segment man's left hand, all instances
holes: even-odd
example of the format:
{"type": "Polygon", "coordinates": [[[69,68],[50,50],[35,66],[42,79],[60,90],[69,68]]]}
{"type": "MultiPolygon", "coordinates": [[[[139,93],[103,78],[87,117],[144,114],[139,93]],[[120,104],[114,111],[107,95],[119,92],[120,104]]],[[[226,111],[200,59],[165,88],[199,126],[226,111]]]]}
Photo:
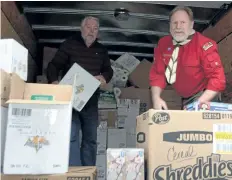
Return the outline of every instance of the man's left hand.
{"type": "Polygon", "coordinates": [[[105,85],[106,84],[106,80],[105,79],[102,75],[99,75],[94,77],[99,80],[101,83],[101,85],[105,85]]]}
{"type": "Polygon", "coordinates": [[[205,90],[205,92],[199,97],[198,102],[201,104],[206,104],[210,102],[210,101],[214,99],[214,97],[219,93],[211,90],[205,90]]]}

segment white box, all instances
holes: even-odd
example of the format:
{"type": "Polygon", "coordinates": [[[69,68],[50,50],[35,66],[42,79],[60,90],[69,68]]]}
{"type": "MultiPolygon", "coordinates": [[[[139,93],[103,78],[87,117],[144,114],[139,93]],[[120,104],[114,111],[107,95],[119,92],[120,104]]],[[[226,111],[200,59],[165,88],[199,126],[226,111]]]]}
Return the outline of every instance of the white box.
{"type": "Polygon", "coordinates": [[[3,165],[4,154],[5,144],[6,132],[6,128],[8,116],[8,108],[4,107],[1,106],[1,168],[3,165]]]}
{"type": "Polygon", "coordinates": [[[99,127],[97,129],[97,155],[99,155],[106,154],[107,140],[107,122],[105,121],[101,121],[99,127]]]}
{"type": "Polygon", "coordinates": [[[93,94],[97,89],[100,85],[100,81],[98,80],[89,73],[84,69],[76,63],[73,64],[73,65],[60,82],[60,84],[66,84],[73,85],[74,87],[74,91],[73,108],[77,110],[77,111],[81,111],[93,94]],[[76,74],[76,79],[74,82],[74,77],[76,74]]]}
{"type": "Polygon", "coordinates": [[[129,148],[136,148],[136,128],[126,128],[126,134],[127,132],[126,137],[126,147],[129,148]]]}
{"type": "Polygon", "coordinates": [[[115,63],[117,63],[118,64],[129,72],[129,74],[135,70],[136,68],[140,63],[141,62],[132,55],[128,53],[126,53],[124,54],[117,59],[115,63]]]}
{"type": "Polygon", "coordinates": [[[97,159],[96,163],[97,169],[97,179],[100,180],[106,180],[106,154],[102,155],[97,155],[97,159]]]}
{"type": "Polygon", "coordinates": [[[127,99],[117,99],[117,107],[120,108],[129,108],[129,101],[131,100],[127,99]]]}
{"type": "Polygon", "coordinates": [[[118,112],[117,127],[120,128],[125,128],[126,126],[126,121],[128,121],[128,108],[118,108],[118,112]]]}
{"type": "Polygon", "coordinates": [[[125,167],[125,153],[124,149],[113,149],[109,148],[108,150],[107,148],[107,180],[124,180],[123,172],[125,167]]]}
{"type": "Polygon", "coordinates": [[[124,129],[108,129],[108,144],[107,142],[108,146],[106,147],[111,148],[125,148],[126,146],[126,130],[124,129]]]}
{"type": "Polygon", "coordinates": [[[20,78],[24,80],[25,81],[27,81],[28,69],[28,50],[16,41],[13,39],[1,39],[0,42],[0,51],[1,63],[0,68],[4,70],[8,73],[12,73],[14,72],[20,76],[20,78]]]}
{"type": "Polygon", "coordinates": [[[129,101],[128,116],[125,122],[125,128],[136,128],[136,117],[139,116],[140,112],[140,100],[138,99],[130,99],[129,101]]]}
{"type": "Polygon", "coordinates": [[[144,149],[139,149],[133,148],[133,149],[128,148],[123,150],[125,150],[125,158],[126,156],[125,166],[123,174],[125,176],[125,180],[144,180],[145,177],[144,172],[144,149]]]}
{"type": "Polygon", "coordinates": [[[144,149],[134,148],[121,148],[123,149],[117,148],[119,149],[107,149],[107,179],[114,180],[144,180],[145,176],[144,171],[144,149]]]}
{"type": "Polygon", "coordinates": [[[4,174],[49,174],[64,173],[68,172],[69,158],[70,135],[72,111],[72,99],[73,87],[69,85],[58,85],[38,84],[26,83],[13,74],[11,84],[11,88],[8,112],[8,118],[5,149],[4,160],[4,168],[3,170],[4,174]],[[46,101],[46,97],[49,97],[46,101]]]}

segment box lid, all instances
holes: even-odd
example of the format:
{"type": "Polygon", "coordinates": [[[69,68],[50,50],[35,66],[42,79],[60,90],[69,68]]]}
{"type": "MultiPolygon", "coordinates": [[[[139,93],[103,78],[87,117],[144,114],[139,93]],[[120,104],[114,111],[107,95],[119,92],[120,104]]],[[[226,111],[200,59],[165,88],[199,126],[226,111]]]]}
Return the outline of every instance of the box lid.
{"type": "Polygon", "coordinates": [[[11,103],[42,104],[68,104],[72,101],[73,91],[73,87],[70,85],[63,85],[45,84],[27,83],[23,81],[20,77],[13,73],[12,76],[10,84],[11,87],[10,92],[9,101],[7,101],[7,103],[11,103]],[[39,96],[43,97],[43,98],[34,98],[34,96],[39,96]],[[44,97],[44,96],[48,96],[52,98],[44,99],[44,97]]]}

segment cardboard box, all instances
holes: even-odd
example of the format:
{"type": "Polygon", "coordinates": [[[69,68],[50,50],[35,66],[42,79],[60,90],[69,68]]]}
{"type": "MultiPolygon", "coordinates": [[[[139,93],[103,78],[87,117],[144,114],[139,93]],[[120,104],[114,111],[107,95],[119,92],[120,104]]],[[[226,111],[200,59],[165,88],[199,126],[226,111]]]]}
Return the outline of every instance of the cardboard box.
{"type": "Polygon", "coordinates": [[[107,180],[124,180],[123,171],[124,171],[123,168],[125,168],[125,161],[126,161],[125,157],[125,153],[124,149],[118,148],[120,149],[116,149],[108,148],[107,151],[107,180]]]}
{"type": "Polygon", "coordinates": [[[3,170],[4,174],[45,174],[66,173],[68,170],[70,135],[72,111],[72,101],[73,87],[69,85],[52,85],[40,84],[26,83],[17,76],[13,74],[12,75],[10,96],[9,100],[8,116],[4,160],[4,168],[3,170]]]}
{"type": "Polygon", "coordinates": [[[115,109],[106,109],[104,110],[102,109],[98,111],[99,113],[98,112],[99,116],[99,121],[107,121],[107,127],[112,128],[118,127],[117,126],[117,110],[115,109]]]}
{"type": "Polygon", "coordinates": [[[126,147],[129,148],[136,148],[136,128],[126,128],[126,147]]]}
{"type": "Polygon", "coordinates": [[[3,167],[4,153],[5,145],[6,131],[8,116],[8,108],[4,107],[1,106],[0,109],[1,107],[0,111],[1,109],[1,125],[0,123],[1,129],[1,167],[3,167]]]}
{"type": "Polygon", "coordinates": [[[96,167],[86,166],[88,167],[70,167],[68,173],[62,174],[43,175],[3,175],[2,173],[1,177],[1,180],[96,180],[97,176],[97,172],[96,167]]]}
{"type": "Polygon", "coordinates": [[[126,130],[124,129],[108,129],[108,144],[107,142],[108,146],[106,147],[111,148],[126,148],[126,130]]]}
{"type": "Polygon", "coordinates": [[[142,149],[135,149],[125,148],[113,149],[109,148],[111,149],[107,149],[107,179],[114,180],[144,180],[144,150],[142,149]]]}
{"type": "Polygon", "coordinates": [[[117,128],[125,128],[126,126],[126,122],[128,119],[128,108],[119,108],[117,109],[118,111],[117,115],[118,114],[117,124],[117,128]]]}
{"type": "Polygon", "coordinates": [[[117,108],[123,108],[128,109],[129,107],[129,105],[130,99],[124,99],[120,98],[122,99],[117,99],[117,108]]]}
{"type": "Polygon", "coordinates": [[[151,94],[149,89],[142,89],[131,87],[127,88],[120,88],[121,92],[121,93],[119,97],[119,98],[124,99],[140,99],[140,113],[141,115],[144,111],[145,112],[151,108],[152,108],[152,101],[151,94]]]}
{"type": "Polygon", "coordinates": [[[97,180],[107,180],[106,177],[106,153],[103,155],[97,155],[96,165],[97,167],[97,180]]]}
{"type": "Polygon", "coordinates": [[[101,121],[99,127],[97,129],[97,154],[99,155],[106,154],[107,140],[107,121],[101,121]]]}
{"type": "Polygon", "coordinates": [[[144,149],[126,148],[128,149],[124,149],[125,151],[125,156],[126,160],[125,161],[125,165],[124,172],[123,172],[125,180],[144,180],[145,176],[144,171],[144,149]]]}
{"type": "Polygon", "coordinates": [[[130,99],[129,101],[128,116],[125,123],[125,128],[136,128],[136,118],[140,113],[140,101],[139,99],[135,100],[137,99],[130,99]]]}
{"type": "Polygon", "coordinates": [[[73,108],[77,110],[77,111],[81,111],[97,89],[100,85],[100,81],[99,81],[84,69],[76,63],[73,64],[73,65],[60,82],[59,84],[66,84],[73,85],[75,90],[74,91],[73,108]],[[74,77],[76,74],[76,79],[74,82],[74,77]]]}
{"type": "Polygon", "coordinates": [[[113,92],[105,91],[100,91],[100,96],[98,102],[98,108],[101,109],[111,109],[116,108],[116,100],[113,92]]]}
{"type": "Polygon", "coordinates": [[[150,87],[149,78],[149,74],[152,64],[152,63],[148,61],[145,58],[144,60],[140,62],[140,63],[136,68],[129,76],[129,80],[132,85],[139,88],[148,89],[150,87]]]}
{"type": "Polygon", "coordinates": [[[6,100],[7,102],[9,98],[10,88],[11,74],[8,73],[1,69],[0,71],[1,75],[0,73],[1,79],[0,83],[1,93],[1,106],[7,107],[8,105],[7,103],[6,105],[6,100]]]}
{"type": "Polygon", "coordinates": [[[128,53],[125,53],[116,60],[115,63],[120,65],[122,67],[129,72],[129,74],[135,70],[136,68],[140,63],[140,61],[132,55],[128,53]]]}
{"type": "Polygon", "coordinates": [[[22,80],[27,81],[28,69],[28,50],[16,41],[13,39],[1,39],[0,42],[0,51],[1,63],[0,68],[7,72],[8,73],[13,73],[13,72],[19,75],[22,80]]]}
{"type": "Polygon", "coordinates": [[[149,110],[149,111],[139,116],[137,122],[137,137],[140,141],[136,141],[140,148],[144,147],[147,155],[149,179],[223,179],[232,178],[232,144],[231,140],[232,130],[232,112],[207,112],[167,111],[163,111],[149,110]],[[138,138],[138,136],[143,136],[143,138],[138,138]]]}
{"type": "Polygon", "coordinates": [[[194,102],[190,104],[188,104],[185,108],[184,106],[184,110],[191,111],[232,111],[232,104],[221,103],[215,102],[211,102],[207,104],[199,104],[198,102],[194,102]]]}

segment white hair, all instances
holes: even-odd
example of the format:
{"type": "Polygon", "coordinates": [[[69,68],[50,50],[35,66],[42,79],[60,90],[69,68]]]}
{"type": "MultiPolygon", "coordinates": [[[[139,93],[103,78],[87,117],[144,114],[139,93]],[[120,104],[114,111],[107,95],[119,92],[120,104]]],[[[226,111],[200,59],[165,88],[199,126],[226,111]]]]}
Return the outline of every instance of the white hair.
{"type": "Polygon", "coordinates": [[[84,18],[81,23],[81,28],[85,25],[86,21],[90,19],[95,20],[97,23],[99,29],[99,19],[95,17],[91,16],[88,16],[84,18]]]}

